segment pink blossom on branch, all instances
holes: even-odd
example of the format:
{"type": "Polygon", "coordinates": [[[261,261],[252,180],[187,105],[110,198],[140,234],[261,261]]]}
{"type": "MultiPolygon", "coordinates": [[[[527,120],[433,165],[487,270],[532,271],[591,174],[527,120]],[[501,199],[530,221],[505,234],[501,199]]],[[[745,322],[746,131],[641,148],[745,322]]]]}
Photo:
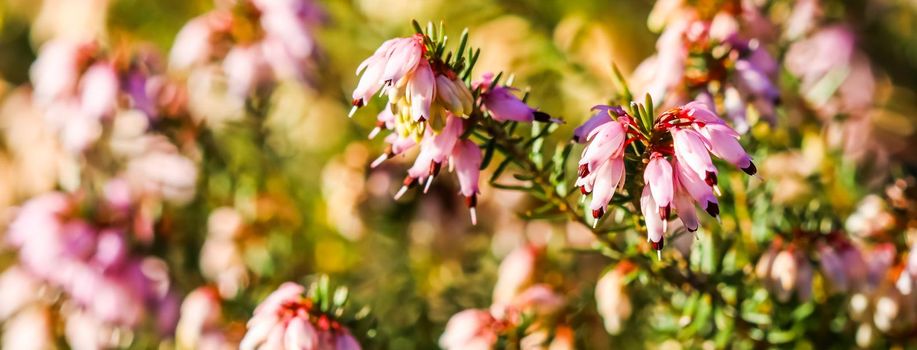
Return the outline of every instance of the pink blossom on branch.
{"type": "Polygon", "coordinates": [[[620,107],[597,107],[598,113],[576,132],[591,129],[585,139],[587,144],[581,156],[576,184],[584,195],[593,196],[589,208],[597,222],[604,214],[618,188],[626,187],[625,154],[632,150],[628,146],[635,141],[643,144],[646,150],[640,156],[643,160],[643,187],[640,198],[640,208],[645,220],[648,240],[656,251],[662,250],[669,215],[673,206],[686,228],[691,231],[698,230],[698,221],[695,210],[695,203],[716,219],[720,213],[715,193],[719,191],[717,185],[717,170],[710,155],[721,158],[753,176],[757,171],[749,156],[738,142],[739,134],[726,124],[704,103],[692,102],[683,106],[669,110],[654,120],[650,130],[646,130],[620,107]]]}
{"type": "Polygon", "coordinates": [[[262,301],[247,324],[247,331],[239,346],[241,350],[268,349],[289,349],[310,350],[324,349],[347,350],[359,350],[361,347],[349,330],[332,317],[321,312],[315,301],[304,296],[305,288],[299,284],[288,282],[283,284],[262,301]]]}
{"type": "Polygon", "coordinates": [[[451,61],[452,55],[442,57],[441,43],[434,43],[433,39],[422,32],[411,36],[387,40],[369,57],[360,64],[356,71],[360,78],[352,94],[351,116],[360,108],[366,106],[375,95],[387,96],[386,108],[377,115],[375,126],[368,136],[372,139],[384,129],[393,132],[384,139],[387,144],[386,151],[371,163],[374,167],[417,146],[421,149],[394,197],[399,200],[410,188],[422,186],[425,194],[444,166],[455,170],[463,196],[470,211],[472,225],[477,223],[476,207],[479,191],[479,176],[484,157],[480,147],[469,139],[484,117],[497,122],[556,121],[546,114],[531,107],[512,93],[513,88],[497,84],[492,75],[486,74],[481,81],[467,84],[465,77],[469,76],[472,63],[462,60],[451,61]]]}

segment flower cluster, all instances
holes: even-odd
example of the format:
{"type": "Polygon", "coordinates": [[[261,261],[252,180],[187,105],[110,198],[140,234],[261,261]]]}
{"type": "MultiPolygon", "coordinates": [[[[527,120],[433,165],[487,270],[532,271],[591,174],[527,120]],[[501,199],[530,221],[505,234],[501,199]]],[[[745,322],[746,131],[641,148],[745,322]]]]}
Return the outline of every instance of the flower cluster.
{"type": "MultiPolygon", "coordinates": [[[[177,312],[177,300],[170,285],[167,267],[163,261],[131,252],[129,226],[136,221],[117,217],[114,201],[97,208],[111,217],[87,219],[79,214],[82,209],[77,197],[61,193],[49,193],[32,199],[23,206],[10,226],[7,238],[9,243],[19,251],[19,265],[6,272],[28,275],[35,285],[45,285],[64,294],[72,307],[67,313],[67,328],[76,327],[79,331],[68,335],[68,342],[75,347],[108,347],[118,338],[102,336],[124,328],[129,329],[140,325],[148,313],[158,317],[160,330],[165,333],[171,332],[177,312]]],[[[41,296],[32,294],[27,296],[33,302],[41,303],[41,296]]],[[[3,285],[2,290],[23,288],[3,285]]]]}
{"type": "Polygon", "coordinates": [[[182,97],[178,90],[163,77],[156,74],[155,59],[149,55],[110,55],[102,50],[99,43],[92,40],[54,39],[41,46],[38,57],[30,69],[30,76],[34,85],[33,103],[42,110],[45,122],[58,133],[61,146],[73,153],[80,153],[95,143],[103,134],[103,123],[112,120],[119,111],[137,111],[152,120],[181,103],[182,97]]]}
{"type": "Polygon", "coordinates": [[[813,283],[816,265],[825,282],[823,286],[827,294],[845,294],[852,319],[859,323],[856,336],[858,345],[866,347],[872,342],[874,329],[892,335],[905,333],[917,323],[917,313],[914,308],[917,303],[917,293],[913,293],[917,285],[917,258],[914,254],[916,246],[912,247],[908,255],[900,259],[896,258],[896,247],[890,243],[870,243],[848,239],[842,231],[823,234],[796,229],[791,239],[775,238],[768,249],[759,257],[755,271],[757,276],[778,301],[785,303],[793,299],[802,302],[810,301],[815,291],[813,283]]]}
{"type": "Polygon", "coordinates": [[[246,97],[253,89],[264,88],[266,84],[275,80],[293,79],[303,81],[307,78],[307,70],[316,49],[312,31],[323,15],[316,5],[310,0],[280,1],[258,0],[232,2],[193,19],[184,26],[178,34],[169,57],[170,68],[180,71],[217,64],[227,79],[229,93],[239,97],[246,97]]]}
{"type": "Polygon", "coordinates": [[[588,143],[579,162],[579,170],[576,184],[584,195],[593,196],[589,207],[596,221],[603,216],[616,191],[626,184],[625,161],[629,146],[635,142],[641,144],[643,151],[636,155],[642,159],[644,185],[640,199],[640,208],[645,219],[648,240],[657,251],[662,250],[669,214],[673,208],[688,231],[696,231],[700,227],[694,205],[699,206],[715,219],[720,214],[717,199],[717,170],[712,161],[711,154],[732,164],[753,176],[758,171],[738,141],[739,135],[704,104],[699,102],[691,102],[684,106],[672,109],[660,115],[648,129],[620,107],[597,106],[598,113],[575,132],[575,139],[588,143]]]}
{"type": "Polygon", "coordinates": [[[301,350],[320,349],[353,350],[361,349],[360,345],[347,328],[337,321],[332,316],[321,311],[315,300],[303,296],[306,290],[299,284],[287,282],[272,293],[255,309],[253,317],[248,322],[248,330],[239,346],[242,350],[265,349],[297,349],[301,350]]]}
{"type": "Polygon", "coordinates": [[[732,5],[711,5],[714,9],[699,9],[682,0],[664,0],[657,2],[649,21],[653,30],[664,29],[656,44],[657,54],[644,61],[634,72],[634,83],[639,93],[649,93],[655,101],[666,101],[666,105],[677,105],[693,100],[704,100],[711,105],[720,100],[721,111],[728,117],[739,132],[746,132],[750,124],[747,118],[748,106],[753,107],[758,116],[774,122],[775,107],[779,102],[779,92],[773,80],[777,72],[777,61],[764,49],[762,40],[770,31],[772,26],[752,3],[739,1],[732,5]]]}
{"type": "Polygon", "coordinates": [[[439,342],[441,347],[448,350],[457,349],[492,349],[501,337],[520,331],[525,335],[520,341],[520,348],[572,348],[573,337],[572,330],[563,325],[556,325],[553,329],[549,328],[553,315],[563,307],[565,301],[546,284],[534,283],[537,261],[541,249],[527,244],[512,251],[500,264],[498,280],[494,290],[493,303],[489,310],[473,309],[464,310],[451,317],[439,342]],[[549,345],[548,340],[552,332],[555,336],[549,345]]]}
{"type": "Polygon", "coordinates": [[[445,41],[419,31],[411,37],[391,39],[385,42],[357,68],[357,74],[363,74],[353,93],[351,116],[361,107],[365,106],[377,93],[389,97],[385,109],[378,114],[376,128],[369,134],[372,139],[384,128],[393,132],[384,140],[389,144],[385,152],[372,163],[374,167],[417,146],[421,149],[394,199],[400,198],[413,186],[423,185],[425,194],[445,163],[456,171],[461,190],[471,213],[471,221],[476,224],[476,208],[479,189],[478,181],[483,154],[477,144],[467,138],[485,114],[497,122],[511,121],[524,122],[553,120],[546,114],[538,111],[513,94],[512,87],[497,85],[499,78],[486,73],[481,80],[469,85],[467,79],[480,51],[469,55],[467,64],[463,58],[468,33],[463,34],[457,55],[450,53],[443,59],[445,41]]]}

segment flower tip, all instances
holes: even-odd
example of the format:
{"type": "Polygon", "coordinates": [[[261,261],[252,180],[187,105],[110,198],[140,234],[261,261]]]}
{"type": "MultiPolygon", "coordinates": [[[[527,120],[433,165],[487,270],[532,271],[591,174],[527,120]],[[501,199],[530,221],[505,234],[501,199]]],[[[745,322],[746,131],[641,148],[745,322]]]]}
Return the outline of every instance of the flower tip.
{"type": "Polygon", "coordinates": [[[426,181],[425,186],[423,192],[424,194],[428,193],[429,190],[431,186],[434,175],[430,174],[432,175],[429,175],[426,181]]]}
{"type": "Polygon", "coordinates": [[[660,261],[661,261],[661,250],[656,250],[657,256],[657,260],[660,261]]]}
{"type": "Polygon", "coordinates": [[[719,214],[719,209],[718,204],[714,202],[709,202],[704,210],[710,215],[715,218],[718,218],[719,214]]]}
{"type": "Polygon", "coordinates": [[[376,127],[369,133],[368,138],[368,139],[372,140],[373,139],[381,132],[381,128],[380,127],[376,127]]]}
{"type": "Polygon", "coordinates": [[[355,105],[354,105],[351,109],[349,113],[348,114],[348,118],[352,118],[353,116],[359,108],[359,106],[355,105]]]}
{"type": "Polygon", "coordinates": [[[753,162],[749,162],[749,164],[747,167],[740,169],[743,171],[747,174],[753,176],[755,176],[757,173],[757,169],[753,162]]]}
{"type": "Polygon", "coordinates": [[[539,111],[534,111],[532,112],[533,120],[540,122],[549,122],[554,123],[563,124],[563,120],[556,118],[551,117],[549,114],[539,111]]]}
{"type": "Polygon", "coordinates": [[[407,191],[408,190],[408,186],[402,186],[396,194],[395,193],[394,199],[397,200],[401,198],[407,191]]]}
{"type": "Polygon", "coordinates": [[[721,190],[720,189],[718,185],[713,185],[712,187],[717,197],[722,196],[721,190]]]}
{"type": "Polygon", "coordinates": [[[387,154],[382,154],[372,162],[370,166],[371,168],[375,168],[380,165],[386,160],[389,159],[389,155],[387,154]]]}
{"type": "Polygon", "coordinates": [[[477,223],[476,207],[470,207],[469,209],[471,221],[472,225],[476,225],[477,223]]]}

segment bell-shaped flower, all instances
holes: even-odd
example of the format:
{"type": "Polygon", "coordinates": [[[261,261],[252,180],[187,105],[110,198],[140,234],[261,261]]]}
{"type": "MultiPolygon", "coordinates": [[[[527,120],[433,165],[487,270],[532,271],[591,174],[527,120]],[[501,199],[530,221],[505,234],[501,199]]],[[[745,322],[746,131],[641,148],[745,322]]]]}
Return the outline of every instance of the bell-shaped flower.
{"type": "Polygon", "coordinates": [[[644,185],[649,188],[656,204],[661,208],[668,208],[672,203],[674,196],[674,179],[671,165],[659,152],[654,152],[650,157],[650,159],[646,166],[644,173],[644,185]]]}
{"type": "Polygon", "coordinates": [[[426,60],[421,60],[409,78],[406,85],[406,96],[411,106],[411,113],[413,120],[418,121],[426,120],[430,119],[430,110],[435,94],[436,81],[432,70],[426,60]]]}
{"type": "Polygon", "coordinates": [[[709,214],[716,218],[719,214],[718,202],[710,186],[698,177],[694,171],[686,168],[680,161],[674,162],[673,169],[678,183],[683,190],[709,214]]]}
{"type": "Polygon", "coordinates": [[[709,144],[705,138],[699,133],[693,129],[671,128],[674,147],[674,152],[680,163],[686,168],[694,172],[696,176],[704,180],[708,185],[712,186],[717,183],[716,175],[718,171],[713,164],[708,151],[709,144]]]}
{"type": "Polygon", "coordinates": [[[472,224],[476,224],[477,220],[476,214],[477,196],[479,192],[479,183],[480,169],[482,161],[482,153],[480,147],[473,142],[467,139],[458,141],[453,151],[452,157],[452,161],[455,167],[455,171],[459,182],[461,194],[465,197],[466,204],[469,208],[471,217],[472,224]]]}
{"type": "Polygon", "coordinates": [[[664,235],[666,228],[666,218],[661,217],[659,207],[654,200],[649,187],[645,185],[640,201],[641,207],[641,211],[644,217],[647,233],[647,239],[651,244],[652,248],[661,256],[661,250],[664,244],[664,235]]]}

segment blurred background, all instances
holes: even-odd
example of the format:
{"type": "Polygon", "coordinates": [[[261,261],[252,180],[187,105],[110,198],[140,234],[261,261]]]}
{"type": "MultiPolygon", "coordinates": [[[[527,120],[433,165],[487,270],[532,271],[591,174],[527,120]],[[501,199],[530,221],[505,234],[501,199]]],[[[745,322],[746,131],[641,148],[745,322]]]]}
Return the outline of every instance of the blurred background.
{"type": "MultiPolygon", "coordinates": [[[[596,104],[608,103],[615,94],[612,62],[629,78],[642,61],[656,52],[659,33],[649,30],[652,1],[492,1],[392,0],[316,1],[310,4],[308,62],[296,62],[293,74],[275,73],[267,92],[235,97],[232,67],[215,63],[178,66],[177,36],[188,25],[220,8],[239,9],[229,0],[4,0],[0,5],[0,229],[0,290],[3,348],[203,348],[176,338],[186,317],[182,300],[192,291],[206,288],[222,311],[210,326],[231,349],[241,338],[255,305],[284,281],[311,282],[321,273],[350,290],[354,333],[366,349],[434,349],[449,317],[466,308],[488,308],[501,260],[515,248],[528,245],[543,247],[537,278],[563,292],[578,348],[710,348],[794,344],[801,349],[834,343],[837,348],[915,346],[917,301],[897,302],[894,327],[846,310],[855,297],[815,292],[787,303],[773,298],[753,269],[774,241],[790,242],[802,235],[844,235],[869,256],[879,244],[891,243],[891,262],[873,278],[884,281],[886,269],[904,265],[917,236],[915,129],[917,112],[917,2],[911,0],[819,1],[818,15],[798,37],[777,34],[765,45],[780,63],[793,45],[821,29],[840,25],[853,37],[854,53],[842,64],[845,74],[806,91],[793,69],[782,66],[775,78],[782,94],[776,124],[753,126],[747,146],[761,170],[762,181],[745,182],[726,173],[723,223],[695,239],[686,234],[672,240],[664,257],[671,265],[709,275],[728,300],[718,301],[708,294],[654,281],[653,274],[629,276],[628,308],[620,334],[612,334],[596,309],[595,283],[615,259],[604,255],[588,227],[556,220],[524,220],[517,214],[533,210],[537,201],[523,193],[483,186],[477,226],[471,225],[454,179],[438,180],[428,194],[411,193],[397,202],[392,198],[411,159],[395,159],[374,170],[367,165],[383,151],[383,141],[366,139],[383,104],[378,101],[347,119],[357,66],[387,38],[412,35],[410,20],[444,22],[447,35],[454,38],[469,27],[469,44],[482,50],[475,74],[503,71],[514,75],[514,86],[530,89],[529,104],[567,121],[551,138],[563,145],[596,104]],[[107,91],[84,78],[99,61],[109,64],[118,84],[107,91]],[[862,107],[825,112],[810,101],[821,99],[862,107]],[[102,105],[99,119],[87,115],[95,105],[102,105]]],[[[806,1],[748,1],[783,33],[806,1]]],[[[818,245],[804,246],[814,267],[821,263],[818,245]]],[[[825,289],[824,272],[814,274],[814,289],[825,289]]],[[[883,311],[876,296],[869,309],[883,311]]]]}

